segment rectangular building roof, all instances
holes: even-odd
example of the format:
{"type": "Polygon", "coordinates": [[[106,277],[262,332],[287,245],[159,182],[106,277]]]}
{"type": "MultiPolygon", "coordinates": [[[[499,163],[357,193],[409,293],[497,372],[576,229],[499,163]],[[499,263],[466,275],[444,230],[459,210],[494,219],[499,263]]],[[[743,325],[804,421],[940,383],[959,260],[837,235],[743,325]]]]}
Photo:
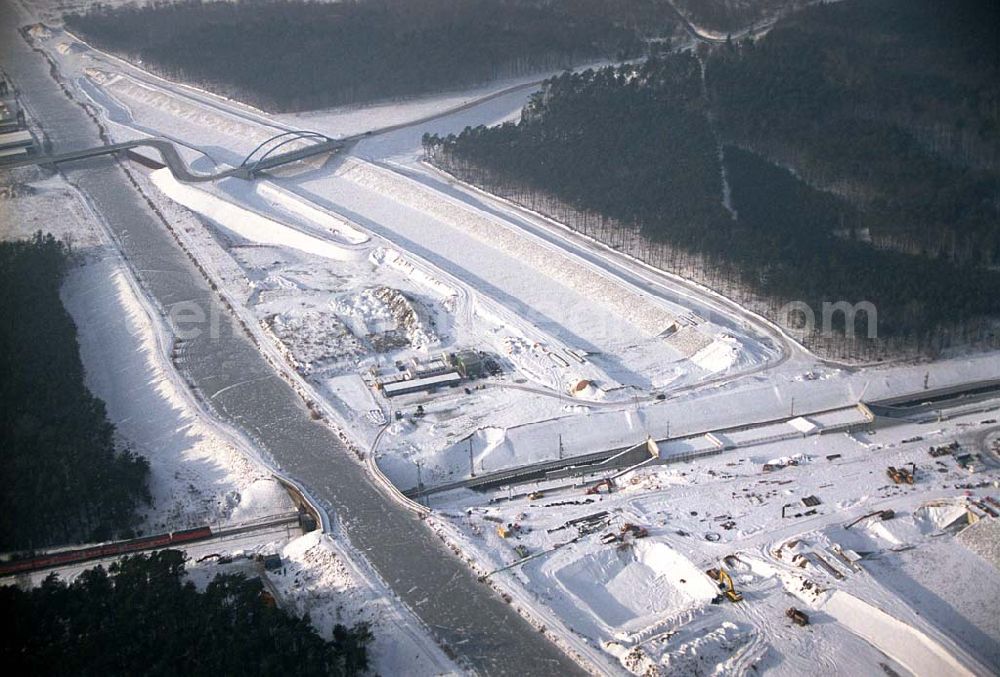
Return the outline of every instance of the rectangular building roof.
{"type": "Polygon", "coordinates": [[[426,390],[443,385],[451,385],[461,382],[460,376],[454,372],[450,372],[445,374],[424,378],[405,380],[387,384],[383,388],[383,393],[388,397],[422,390],[426,390]]]}

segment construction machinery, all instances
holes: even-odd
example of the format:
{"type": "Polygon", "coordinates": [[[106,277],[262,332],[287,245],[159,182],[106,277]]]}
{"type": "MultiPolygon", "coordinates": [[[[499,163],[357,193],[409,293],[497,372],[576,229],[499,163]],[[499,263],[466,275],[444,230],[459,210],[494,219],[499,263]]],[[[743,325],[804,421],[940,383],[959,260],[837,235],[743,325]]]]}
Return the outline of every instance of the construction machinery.
{"type": "Polygon", "coordinates": [[[892,509],[886,509],[867,513],[845,525],[845,530],[866,519],[877,516],[880,520],[884,521],[892,519],[896,516],[892,509]]]}
{"type": "Polygon", "coordinates": [[[915,464],[913,464],[913,470],[901,467],[900,469],[893,466],[888,466],[887,470],[887,474],[892,481],[897,484],[914,484],[914,478],[915,464]]]}
{"type": "Polygon", "coordinates": [[[795,607],[792,607],[786,610],[786,616],[794,623],[800,626],[805,626],[809,624],[809,616],[795,607]]]}
{"type": "Polygon", "coordinates": [[[498,535],[503,538],[507,538],[511,536],[522,532],[522,526],[518,523],[507,523],[506,525],[500,524],[497,529],[498,535]]]}
{"type": "Polygon", "coordinates": [[[602,487],[606,488],[606,493],[611,494],[615,486],[612,478],[605,478],[590,487],[585,491],[586,495],[594,495],[599,494],[602,487]]]}
{"type": "Polygon", "coordinates": [[[723,568],[711,568],[706,571],[707,575],[718,582],[720,588],[731,602],[739,602],[743,600],[742,594],[737,591],[730,575],[723,568]]]}
{"type": "Polygon", "coordinates": [[[631,534],[633,538],[639,539],[640,538],[644,538],[648,536],[648,530],[644,527],[631,523],[624,523],[621,528],[621,534],[623,537],[628,534],[631,534]]]}

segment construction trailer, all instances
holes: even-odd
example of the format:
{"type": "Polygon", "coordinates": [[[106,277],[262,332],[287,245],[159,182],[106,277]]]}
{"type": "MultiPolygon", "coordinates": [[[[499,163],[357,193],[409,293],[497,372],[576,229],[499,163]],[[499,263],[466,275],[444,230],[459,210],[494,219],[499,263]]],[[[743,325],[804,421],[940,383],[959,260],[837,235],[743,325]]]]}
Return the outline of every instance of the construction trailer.
{"type": "Polygon", "coordinates": [[[22,129],[25,125],[25,117],[16,100],[9,98],[0,98],[0,133],[4,134],[22,129]]]}
{"type": "Polygon", "coordinates": [[[15,158],[27,155],[35,151],[36,146],[34,137],[30,131],[26,129],[21,129],[14,131],[0,133],[0,158],[4,159],[15,158]]]}
{"type": "Polygon", "coordinates": [[[409,371],[413,379],[417,379],[428,378],[445,374],[454,370],[448,362],[445,355],[441,355],[427,360],[420,360],[414,357],[412,361],[412,366],[409,371]]]}

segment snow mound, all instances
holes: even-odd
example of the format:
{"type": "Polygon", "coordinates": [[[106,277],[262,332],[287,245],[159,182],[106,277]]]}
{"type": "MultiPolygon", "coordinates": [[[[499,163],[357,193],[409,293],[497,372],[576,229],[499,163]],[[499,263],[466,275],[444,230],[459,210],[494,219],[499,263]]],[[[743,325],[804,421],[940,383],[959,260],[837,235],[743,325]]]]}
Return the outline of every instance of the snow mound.
{"type": "Polygon", "coordinates": [[[508,467],[524,461],[519,457],[508,439],[506,429],[498,427],[487,427],[475,431],[469,438],[456,443],[449,448],[448,452],[467,454],[469,442],[471,438],[475,466],[496,469],[508,467]]]}
{"type": "Polygon", "coordinates": [[[721,336],[691,356],[691,361],[702,369],[711,372],[721,372],[729,369],[737,363],[740,355],[740,346],[736,340],[727,336],[721,336]]]}
{"type": "Polygon", "coordinates": [[[968,510],[964,506],[957,504],[947,504],[945,505],[926,505],[916,509],[913,514],[914,520],[918,526],[923,527],[922,531],[950,530],[963,527],[968,524],[969,516],[968,510]]]}
{"type": "Polygon", "coordinates": [[[416,265],[396,250],[379,247],[370,252],[369,261],[375,265],[387,265],[397,270],[409,279],[424,288],[429,290],[444,299],[453,299],[458,296],[458,292],[453,288],[436,277],[423,268],[416,265]]]}
{"type": "Polygon", "coordinates": [[[706,603],[718,594],[712,582],[685,557],[665,543],[638,541],[630,548],[622,549],[610,547],[598,550],[571,562],[555,572],[555,578],[586,609],[608,628],[618,628],[635,620],[659,615],[672,614],[706,603]]]}
{"type": "Polygon", "coordinates": [[[399,332],[413,348],[425,351],[440,342],[438,336],[423,322],[422,315],[415,302],[400,291],[390,287],[378,286],[366,289],[359,293],[339,298],[333,302],[333,310],[343,317],[350,317],[363,326],[365,333],[372,337],[390,332],[399,332]]]}

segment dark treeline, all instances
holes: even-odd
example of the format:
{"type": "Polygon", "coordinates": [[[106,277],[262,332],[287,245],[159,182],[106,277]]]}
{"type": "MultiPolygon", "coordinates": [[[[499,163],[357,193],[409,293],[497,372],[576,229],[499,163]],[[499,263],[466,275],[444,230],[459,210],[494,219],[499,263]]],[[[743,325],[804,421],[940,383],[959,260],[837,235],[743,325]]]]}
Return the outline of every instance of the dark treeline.
{"type": "Polygon", "coordinates": [[[664,0],[371,0],[329,3],[271,0],[206,2],[194,1],[113,8],[97,6],[84,14],[65,17],[67,27],[102,49],[115,52],[165,77],[196,83],[224,95],[277,111],[297,111],[414,95],[546,70],[554,70],[595,58],[625,58],[643,53],[643,39],[670,32],[672,16],[664,0]]]}
{"type": "Polygon", "coordinates": [[[807,344],[834,356],[868,359],[904,352],[934,353],[956,344],[997,342],[992,318],[1000,317],[1000,272],[991,268],[880,249],[854,236],[866,222],[870,206],[818,189],[759,154],[731,145],[719,148],[716,108],[705,100],[698,57],[676,53],[641,65],[564,75],[547,82],[522,113],[520,123],[466,130],[456,137],[425,137],[425,150],[432,161],[465,180],[553,216],[575,228],[653,264],[692,277],[782,322],[780,310],[791,301],[806,302],[819,318],[823,303],[871,301],[877,308],[878,340],[867,340],[867,315],[857,315],[855,341],[843,336],[843,319],[830,336],[819,330],[805,339],[807,344]],[[723,176],[727,177],[732,213],[724,205],[723,176]]]}
{"type": "Polygon", "coordinates": [[[698,238],[728,217],[719,200],[721,181],[718,157],[703,98],[699,62],[692,55],[679,55],[664,59],[651,59],[641,66],[590,70],[577,74],[567,73],[549,80],[524,109],[520,124],[506,123],[494,128],[477,127],[442,142],[440,160],[458,162],[476,175],[474,181],[493,190],[509,190],[500,184],[521,185],[526,192],[532,185],[555,194],[576,207],[645,228],[649,236],[656,237],[655,223],[663,220],[681,224],[687,237],[698,238]]]}
{"type": "Polygon", "coordinates": [[[707,78],[724,141],[746,148],[789,167],[810,184],[842,196],[858,209],[856,221],[845,225],[858,237],[870,238],[875,245],[971,265],[1000,266],[1000,39],[1000,4],[970,0],[868,0],[815,6],[779,23],[765,39],[717,49],[709,60],[707,78]]]}
{"type": "Polygon", "coordinates": [[[61,303],[59,289],[67,268],[68,251],[50,235],[37,234],[31,241],[0,243],[0,460],[2,492],[0,496],[0,550],[23,549],[127,535],[137,522],[136,511],[139,505],[150,500],[146,485],[148,462],[128,451],[116,451],[113,425],[107,420],[104,404],[87,390],[73,321],[61,303]]]}
{"type": "Polygon", "coordinates": [[[122,559],[108,568],[89,569],[68,585],[52,575],[37,588],[0,587],[0,605],[15,622],[0,638],[0,660],[12,675],[238,675],[354,675],[364,673],[368,664],[367,647],[372,635],[363,623],[350,629],[337,625],[331,641],[325,641],[312,628],[308,619],[291,616],[266,601],[260,581],[237,574],[218,574],[201,593],[185,577],[183,552],[169,550],[122,559]]]}
{"type": "MultiPolygon", "coordinates": [[[[767,313],[781,321],[788,320],[778,315],[779,302],[803,301],[819,315],[823,303],[870,301],[877,308],[879,343],[855,342],[841,343],[837,338],[812,336],[811,344],[827,352],[869,358],[879,354],[878,349],[933,354],[957,344],[997,344],[996,321],[1000,316],[1000,271],[942,261],[877,248],[839,235],[843,225],[857,219],[857,210],[842,199],[809,186],[787,170],[746,151],[727,146],[724,158],[740,226],[729,244],[721,247],[717,255],[733,262],[741,274],[742,282],[770,301],[767,313]]],[[[864,337],[867,318],[861,314],[855,328],[858,338],[864,337]]]]}

